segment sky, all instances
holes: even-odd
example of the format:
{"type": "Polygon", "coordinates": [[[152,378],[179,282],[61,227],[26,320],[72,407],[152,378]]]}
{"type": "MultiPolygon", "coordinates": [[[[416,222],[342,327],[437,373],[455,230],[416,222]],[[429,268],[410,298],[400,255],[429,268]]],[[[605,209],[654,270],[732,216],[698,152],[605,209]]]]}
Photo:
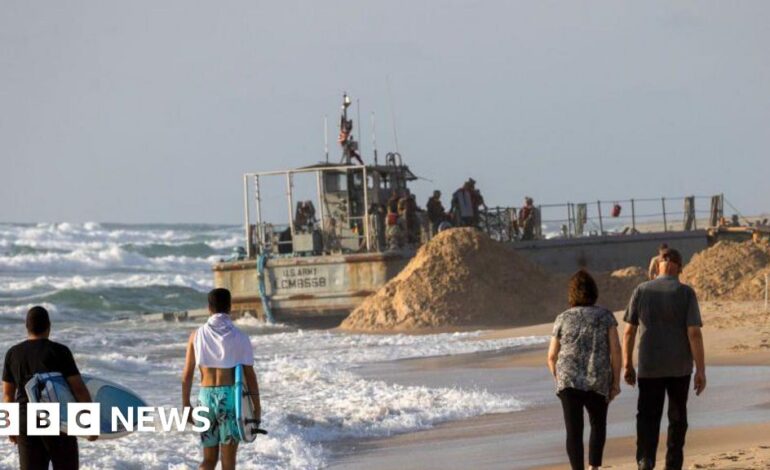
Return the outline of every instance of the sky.
{"type": "MultiPolygon", "coordinates": [[[[282,1],[52,1],[0,0],[0,221],[27,222],[57,221],[235,223],[242,222],[242,173],[304,166],[323,159],[323,118],[328,115],[332,160],[339,160],[335,129],[343,90],[360,102],[363,157],[371,162],[370,115],[375,112],[378,153],[395,150],[394,126],[401,155],[421,179],[414,187],[421,205],[435,187],[447,195],[472,176],[490,205],[519,205],[526,194],[538,204],[723,193],[744,214],[770,212],[770,2],[762,1],[460,1],[456,0],[282,1]]],[[[268,215],[285,213],[285,196],[278,187],[266,199],[268,215]]]]}

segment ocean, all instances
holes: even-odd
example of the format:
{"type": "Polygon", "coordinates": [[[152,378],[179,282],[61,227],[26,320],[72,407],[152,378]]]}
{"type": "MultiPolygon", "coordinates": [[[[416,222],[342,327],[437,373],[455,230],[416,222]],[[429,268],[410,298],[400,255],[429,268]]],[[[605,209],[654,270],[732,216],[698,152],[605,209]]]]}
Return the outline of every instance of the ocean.
{"type": "MultiPolygon", "coordinates": [[[[213,287],[210,266],[242,243],[240,226],[186,225],[134,225],[87,223],[55,223],[23,224],[1,223],[0,228],[0,354],[25,338],[24,315],[32,305],[44,305],[52,315],[52,339],[70,346],[82,372],[107,378],[133,388],[152,406],[181,407],[181,376],[186,340],[197,323],[150,320],[142,313],[204,308],[206,292],[213,287]]],[[[404,359],[506,350],[545,341],[541,338],[484,339],[482,332],[422,335],[360,335],[321,330],[304,330],[284,325],[267,325],[248,317],[237,322],[250,336],[255,350],[255,363],[262,395],[263,425],[270,433],[239,449],[239,467],[251,469],[321,469],[329,462],[331,445],[336,441],[372,438],[426,429],[443,422],[523,409],[527,404],[513,393],[491,393],[483,389],[392,384],[372,377],[371,367],[404,359]],[[369,372],[365,377],[355,372],[365,366],[369,372]]],[[[80,440],[82,469],[196,469],[201,455],[196,434],[189,432],[134,434],[121,439],[90,442],[80,440]]],[[[16,449],[5,439],[0,442],[0,468],[18,468],[16,449]]]]}

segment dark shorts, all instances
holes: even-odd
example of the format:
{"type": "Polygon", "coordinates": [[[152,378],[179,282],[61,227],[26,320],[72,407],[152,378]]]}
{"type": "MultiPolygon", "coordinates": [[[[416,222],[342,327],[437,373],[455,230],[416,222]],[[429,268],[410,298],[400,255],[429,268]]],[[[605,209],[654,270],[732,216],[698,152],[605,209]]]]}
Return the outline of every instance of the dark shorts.
{"type": "Polygon", "coordinates": [[[52,462],[54,470],[75,470],[79,468],[79,459],[77,438],[72,436],[18,436],[19,461],[21,470],[48,470],[52,462]]]}
{"type": "MultiPolygon", "coordinates": [[[[20,470],[49,470],[49,464],[53,464],[54,470],[75,470],[79,468],[79,455],[77,437],[64,435],[56,436],[34,436],[20,435],[17,439],[19,455],[20,470]]],[[[20,416],[20,429],[27,430],[26,413],[26,406],[22,406],[20,416]]]]}

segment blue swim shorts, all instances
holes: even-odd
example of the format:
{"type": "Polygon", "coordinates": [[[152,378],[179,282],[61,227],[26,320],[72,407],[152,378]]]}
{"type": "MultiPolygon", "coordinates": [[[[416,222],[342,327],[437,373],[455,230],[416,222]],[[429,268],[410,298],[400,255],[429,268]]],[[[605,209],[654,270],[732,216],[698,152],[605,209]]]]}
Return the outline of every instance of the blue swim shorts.
{"type": "Polygon", "coordinates": [[[240,440],[237,421],[235,411],[235,395],[233,386],[216,386],[214,387],[201,387],[199,394],[199,406],[208,408],[208,412],[204,414],[211,422],[209,429],[201,433],[201,445],[204,447],[214,447],[225,444],[231,444],[238,443],[240,440]]]}

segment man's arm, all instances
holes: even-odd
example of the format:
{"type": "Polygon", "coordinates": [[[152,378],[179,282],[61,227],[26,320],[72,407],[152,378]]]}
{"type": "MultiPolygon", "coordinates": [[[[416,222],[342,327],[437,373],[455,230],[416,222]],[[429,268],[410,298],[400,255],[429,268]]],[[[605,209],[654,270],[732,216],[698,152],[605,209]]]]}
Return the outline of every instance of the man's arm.
{"type": "MultiPolygon", "coordinates": [[[[66,380],[76,400],[83,403],[88,403],[93,401],[91,396],[80,374],[66,376],[66,380]]],[[[86,439],[92,442],[98,439],[98,436],[87,436],[86,439]]]]}
{"type": "Polygon", "coordinates": [[[688,326],[688,337],[690,349],[695,363],[696,369],[694,380],[694,388],[696,395],[700,395],[706,387],[705,358],[705,351],[701,327],[697,326],[688,326]]]}
{"type": "Polygon", "coordinates": [[[193,331],[188,340],[185,363],[182,375],[182,407],[191,407],[191,400],[190,396],[194,377],[195,365],[196,359],[193,344],[196,332],[193,331]]]}
{"type": "Polygon", "coordinates": [[[558,360],[558,356],[560,351],[560,340],[555,336],[551,338],[547,358],[547,364],[550,371],[554,378],[556,377],[556,365],[558,360]]]}
{"type": "Polygon", "coordinates": [[[253,366],[243,366],[244,377],[247,385],[254,409],[256,419],[261,419],[261,403],[257,377],[253,366]]]}
{"type": "Polygon", "coordinates": [[[92,398],[85,384],[82,379],[81,375],[77,374],[66,377],[67,382],[76,400],[79,402],[87,403],[92,402],[92,398]]]}
{"type": "Polygon", "coordinates": [[[654,256],[656,257],[651,258],[650,263],[648,269],[648,278],[651,280],[655,279],[658,276],[659,272],[659,260],[658,256],[654,256]]]}
{"type": "Polygon", "coordinates": [[[611,366],[613,374],[613,379],[610,394],[610,401],[621,392],[620,383],[622,360],[622,354],[618,331],[616,326],[611,326],[608,331],[609,338],[610,352],[611,366]]]}
{"type": "Polygon", "coordinates": [[[15,401],[16,387],[14,383],[3,381],[3,403],[11,403],[15,401]]]}
{"type": "Polygon", "coordinates": [[[625,372],[624,376],[626,383],[632,386],[636,385],[636,373],[633,360],[633,355],[638,326],[629,323],[626,325],[624,333],[623,362],[623,367],[625,368],[625,372]]]}
{"type": "MultiPolygon", "coordinates": [[[[3,403],[11,403],[15,401],[16,387],[14,383],[3,381],[3,403]]],[[[17,436],[9,436],[10,443],[17,444],[17,436]]]]}

